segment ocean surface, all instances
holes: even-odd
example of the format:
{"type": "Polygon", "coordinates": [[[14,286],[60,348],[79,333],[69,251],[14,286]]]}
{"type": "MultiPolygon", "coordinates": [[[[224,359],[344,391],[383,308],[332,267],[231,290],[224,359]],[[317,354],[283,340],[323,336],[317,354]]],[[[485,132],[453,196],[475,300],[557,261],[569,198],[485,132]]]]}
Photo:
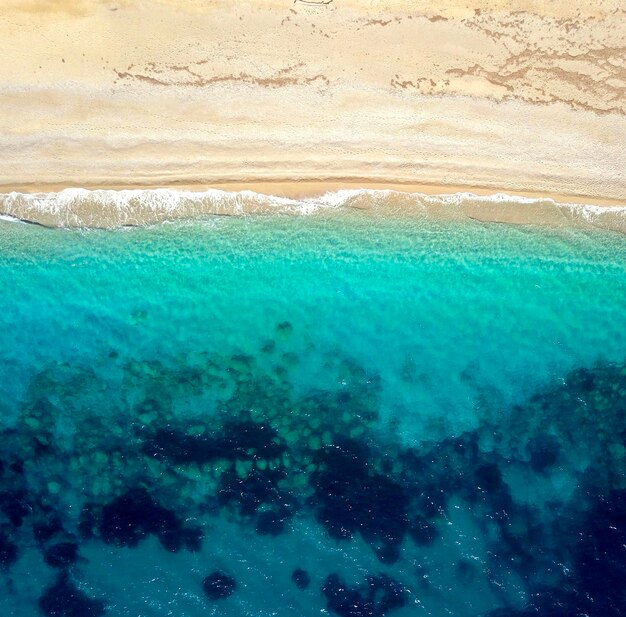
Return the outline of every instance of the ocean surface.
{"type": "Polygon", "coordinates": [[[353,208],[322,208],[301,217],[283,213],[201,218],[110,230],[49,228],[0,219],[0,590],[2,615],[80,617],[251,616],[408,617],[626,616],[626,236],[587,225],[545,227],[413,216],[353,208]]]}

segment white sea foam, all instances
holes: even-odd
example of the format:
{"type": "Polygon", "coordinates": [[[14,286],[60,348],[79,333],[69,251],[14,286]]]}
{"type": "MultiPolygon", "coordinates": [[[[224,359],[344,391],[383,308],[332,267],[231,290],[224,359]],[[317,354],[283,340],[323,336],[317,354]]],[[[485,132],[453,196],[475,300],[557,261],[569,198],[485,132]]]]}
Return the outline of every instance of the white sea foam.
{"type": "Polygon", "coordinates": [[[560,207],[572,210],[577,212],[590,222],[596,222],[599,218],[609,216],[626,216],[626,206],[603,206],[588,204],[582,204],[564,203],[559,205],[560,207]]]}
{"type": "Polygon", "coordinates": [[[0,214],[0,221],[3,221],[12,223],[16,223],[25,224],[26,222],[20,219],[13,216],[8,215],[0,214]]]}
{"type": "Polygon", "coordinates": [[[513,211],[517,219],[523,219],[532,212],[533,219],[527,222],[541,222],[541,212],[547,213],[546,221],[555,215],[571,221],[623,229],[626,221],[626,206],[601,206],[590,204],[561,203],[549,198],[514,196],[499,192],[489,195],[479,195],[469,192],[433,195],[386,190],[362,189],[347,189],[329,192],[317,197],[298,199],[268,195],[248,190],[230,192],[217,189],[194,191],[161,188],[116,190],[72,188],[57,192],[28,194],[15,192],[0,195],[0,215],[50,226],[73,227],[105,227],[110,228],[220,215],[238,216],[275,214],[312,215],[320,211],[354,208],[398,214],[432,214],[436,216],[481,218],[485,213],[485,220],[497,220],[492,208],[480,207],[496,205],[503,216],[501,222],[513,222],[510,215],[513,211]]]}

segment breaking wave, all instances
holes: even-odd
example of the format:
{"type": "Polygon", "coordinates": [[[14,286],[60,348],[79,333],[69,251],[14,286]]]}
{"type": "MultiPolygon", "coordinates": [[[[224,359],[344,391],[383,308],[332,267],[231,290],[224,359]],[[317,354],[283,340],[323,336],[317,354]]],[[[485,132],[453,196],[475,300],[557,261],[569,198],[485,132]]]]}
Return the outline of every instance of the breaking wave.
{"type": "Polygon", "coordinates": [[[83,227],[110,228],[144,225],[181,219],[190,219],[210,216],[283,215],[310,215],[349,208],[383,214],[430,217],[455,220],[476,219],[481,221],[524,224],[567,225],[575,224],[590,225],[626,232],[626,205],[606,206],[557,202],[553,199],[513,196],[502,193],[482,196],[468,192],[434,195],[419,193],[408,193],[392,190],[350,189],[328,192],[320,196],[297,199],[263,194],[248,190],[231,192],[215,189],[196,191],[170,189],[96,190],[73,188],[55,192],[30,194],[17,192],[0,194],[0,216],[52,227],[83,227]]]}

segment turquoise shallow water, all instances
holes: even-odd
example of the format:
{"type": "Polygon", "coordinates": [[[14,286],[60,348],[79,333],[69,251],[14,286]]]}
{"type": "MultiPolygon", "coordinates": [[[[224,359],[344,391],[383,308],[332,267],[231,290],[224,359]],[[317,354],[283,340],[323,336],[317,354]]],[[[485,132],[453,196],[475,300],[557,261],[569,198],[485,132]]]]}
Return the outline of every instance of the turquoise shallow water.
{"type": "Polygon", "coordinates": [[[226,217],[113,231],[68,231],[0,221],[0,404],[3,435],[0,552],[3,604],[10,615],[313,615],[322,612],[349,617],[372,615],[622,615],[626,600],[618,582],[624,574],[626,391],[626,243],[621,235],[589,229],[560,229],[387,217],[336,210],[309,216],[226,217]],[[216,589],[230,597],[211,598],[216,589]]]}

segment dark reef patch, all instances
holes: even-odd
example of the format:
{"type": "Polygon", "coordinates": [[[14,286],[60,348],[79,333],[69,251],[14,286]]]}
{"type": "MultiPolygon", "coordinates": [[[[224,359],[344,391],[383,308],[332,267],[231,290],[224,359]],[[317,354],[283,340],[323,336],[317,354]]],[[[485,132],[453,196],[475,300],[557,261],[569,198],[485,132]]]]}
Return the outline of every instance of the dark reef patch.
{"type": "Polygon", "coordinates": [[[79,589],[74,584],[66,573],[61,573],[54,585],[45,590],[39,600],[39,607],[41,612],[48,617],[99,617],[105,613],[105,604],[100,600],[91,598],[79,589]]]}
{"type": "Polygon", "coordinates": [[[78,557],[79,545],[75,542],[62,542],[49,547],[43,552],[44,561],[50,566],[54,568],[66,568],[75,563],[78,557]]]}
{"type": "Polygon", "coordinates": [[[293,332],[293,325],[288,321],[284,321],[279,323],[276,327],[276,331],[281,334],[287,336],[291,335],[293,332]]]}
{"type": "Polygon", "coordinates": [[[18,545],[9,538],[2,532],[0,532],[0,566],[7,568],[14,564],[18,558],[18,545]]]}
{"type": "Polygon", "coordinates": [[[526,447],[529,457],[530,466],[536,473],[543,473],[552,467],[557,462],[560,452],[560,445],[558,439],[554,436],[541,434],[531,438],[528,442],[526,447]]]}
{"type": "Polygon", "coordinates": [[[121,546],[135,547],[143,538],[151,534],[157,536],[162,546],[168,551],[176,552],[186,545],[187,532],[178,516],[173,512],[163,507],[154,500],[145,489],[132,489],[103,507],[99,527],[100,536],[106,543],[121,546]]]}
{"type": "Polygon", "coordinates": [[[269,510],[258,514],[255,531],[258,535],[277,536],[284,532],[286,527],[285,520],[286,517],[281,515],[280,513],[273,510],[269,510]]]}
{"type": "Polygon", "coordinates": [[[33,524],[33,537],[38,544],[43,544],[47,542],[55,536],[63,532],[63,525],[58,515],[53,512],[48,512],[47,515],[43,516],[40,521],[33,524]]]}
{"type": "Polygon", "coordinates": [[[557,584],[547,585],[540,582],[532,586],[529,605],[523,609],[515,611],[500,609],[490,612],[488,617],[530,617],[536,615],[557,616],[584,615],[588,617],[620,617],[626,614],[626,588],[623,583],[626,578],[626,490],[615,490],[606,495],[600,495],[592,499],[592,506],[584,515],[579,527],[564,534],[560,541],[563,546],[572,545],[573,561],[570,569],[566,570],[557,584]]]}
{"type": "Polygon", "coordinates": [[[241,421],[237,422],[229,421],[224,424],[221,441],[225,456],[223,458],[230,460],[246,459],[257,460],[268,460],[278,458],[287,450],[277,432],[271,425],[265,423],[249,421],[241,421]]]}
{"type": "Polygon", "coordinates": [[[95,535],[98,524],[98,518],[95,504],[91,503],[87,503],[82,507],[79,517],[77,528],[79,534],[82,539],[90,539],[95,535]]]}
{"type": "Polygon", "coordinates": [[[186,549],[191,552],[199,552],[202,548],[204,536],[204,532],[201,527],[190,526],[183,529],[182,532],[182,538],[186,549]]]}
{"type": "Polygon", "coordinates": [[[202,584],[203,591],[207,598],[214,600],[226,599],[233,594],[236,588],[236,582],[234,578],[220,571],[216,571],[203,579],[202,584]]]}
{"type": "Polygon", "coordinates": [[[145,440],[142,448],[146,455],[174,463],[190,464],[195,463],[202,464],[211,462],[221,457],[221,450],[218,440],[208,436],[200,435],[189,435],[177,429],[159,429],[151,436],[145,440]]]}
{"type": "Polygon", "coordinates": [[[381,563],[389,565],[394,564],[400,559],[400,551],[399,547],[395,544],[383,544],[375,549],[377,557],[381,563]]]}
{"type": "Polygon", "coordinates": [[[272,470],[268,469],[263,470],[253,469],[243,477],[232,468],[221,475],[218,490],[218,502],[223,506],[236,505],[241,515],[245,517],[254,515],[262,505],[269,505],[289,503],[291,497],[279,488],[279,481],[286,477],[286,472],[281,469],[272,470]]]}
{"type": "Polygon", "coordinates": [[[366,577],[364,584],[357,587],[348,587],[337,574],[331,574],[326,579],[321,590],[327,601],[327,610],[342,617],[382,617],[392,610],[401,608],[407,604],[406,589],[392,578],[384,574],[366,577]]]}
{"type": "Polygon", "coordinates": [[[604,496],[600,496],[595,499],[581,532],[581,539],[575,550],[575,565],[581,605],[598,615],[626,615],[626,490],[615,490],[604,496]]]}
{"type": "Polygon", "coordinates": [[[310,481],[314,491],[314,498],[311,502],[316,511],[317,520],[324,526],[331,537],[338,539],[351,538],[357,531],[372,546],[395,546],[401,543],[408,529],[408,518],[409,498],[403,487],[375,469],[370,460],[370,450],[365,444],[352,439],[338,438],[333,446],[328,446],[317,453],[318,470],[311,475],[310,481]]]}
{"type": "Polygon", "coordinates": [[[23,460],[19,458],[15,460],[9,465],[9,469],[13,472],[18,475],[23,475],[24,473],[24,462],[23,460]]]}
{"type": "Polygon", "coordinates": [[[194,463],[203,464],[222,459],[229,461],[246,460],[268,460],[280,457],[285,451],[285,445],[281,444],[276,430],[267,424],[249,421],[227,421],[219,434],[213,435],[194,435],[188,434],[179,429],[159,429],[144,441],[143,451],[148,455],[175,463],[189,464],[194,463]]]}
{"type": "Polygon", "coordinates": [[[13,526],[17,528],[21,526],[25,517],[29,515],[33,509],[26,491],[23,490],[0,491],[0,509],[8,519],[13,526]]]}
{"type": "MultiPolygon", "coordinates": [[[[578,615],[610,617],[626,614],[625,494],[626,380],[624,367],[602,366],[574,371],[555,387],[548,388],[494,421],[492,417],[472,430],[432,442],[404,446],[392,425],[386,434],[377,423],[381,380],[351,361],[327,354],[319,389],[296,393],[294,372],[307,369],[306,357],[282,345],[291,333],[291,325],[278,328],[264,352],[265,370],[246,354],[188,356],[178,362],[130,362],[124,365],[124,392],[113,405],[121,413],[99,417],[90,413],[92,400],[83,390],[97,387],[96,375],[64,365],[41,377],[24,408],[25,422],[7,436],[0,476],[0,563],[6,570],[35,544],[49,566],[65,571],[40,599],[41,611],[48,615],[100,615],[105,605],[83,594],[68,575],[80,552],[75,538],[133,549],[147,536],[155,536],[166,551],[201,551],[205,529],[233,523],[246,528],[246,538],[261,545],[286,545],[314,517],[325,540],[346,555],[358,555],[361,538],[387,571],[402,572],[411,590],[384,574],[366,577],[361,585],[348,585],[335,573],[322,586],[328,611],[341,617],[381,616],[408,603],[410,592],[424,592],[432,600],[446,570],[447,583],[469,596],[479,589],[496,599],[488,606],[516,606],[491,615],[578,615]],[[66,406],[77,426],[65,443],[50,418],[60,417],[66,406]],[[512,581],[518,581],[514,599],[498,590],[512,581]],[[85,401],[70,403],[77,390],[85,401]],[[519,608],[520,596],[527,597],[528,606],[519,608]]],[[[206,597],[214,601],[230,596],[238,585],[230,575],[215,571],[201,583],[206,597]]],[[[299,568],[282,573],[290,588],[306,589],[324,574],[299,568]]],[[[317,555],[307,555],[307,564],[315,564],[317,555]]],[[[422,383],[408,375],[405,384],[422,383]]]]}
{"type": "Polygon", "coordinates": [[[522,461],[525,457],[538,472],[546,473],[558,462],[566,465],[575,460],[584,460],[595,473],[595,483],[607,488],[615,484],[614,478],[626,475],[626,459],[623,455],[626,419],[626,370],[624,365],[599,363],[591,368],[579,368],[566,375],[563,380],[551,387],[541,390],[529,399],[525,405],[516,407],[513,412],[504,418],[499,429],[510,456],[517,455],[522,461]]]}
{"type": "Polygon", "coordinates": [[[297,588],[301,590],[304,590],[308,588],[310,584],[310,577],[309,573],[305,570],[300,568],[297,568],[292,572],[291,579],[297,588]]]}
{"type": "Polygon", "coordinates": [[[438,536],[437,529],[435,525],[418,514],[413,520],[409,528],[409,533],[414,542],[419,546],[428,546],[432,544],[438,536]]]}
{"type": "Polygon", "coordinates": [[[481,506],[487,516],[492,517],[501,522],[505,523],[513,508],[513,502],[509,488],[503,480],[499,466],[491,462],[480,462],[473,470],[471,483],[469,490],[461,493],[473,504],[481,506]]]}

